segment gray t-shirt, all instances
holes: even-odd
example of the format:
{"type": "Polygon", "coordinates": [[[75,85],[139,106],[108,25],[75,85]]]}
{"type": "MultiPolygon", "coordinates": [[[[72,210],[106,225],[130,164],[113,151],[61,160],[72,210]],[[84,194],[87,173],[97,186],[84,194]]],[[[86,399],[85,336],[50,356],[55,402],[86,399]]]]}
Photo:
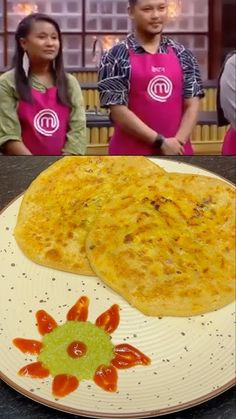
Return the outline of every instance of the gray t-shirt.
{"type": "Polygon", "coordinates": [[[236,51],[227,61],[223,72],[221,77],[220,84],[220,100],[223,111],[226,118],[230,123],[236,131],[236,51]]]}

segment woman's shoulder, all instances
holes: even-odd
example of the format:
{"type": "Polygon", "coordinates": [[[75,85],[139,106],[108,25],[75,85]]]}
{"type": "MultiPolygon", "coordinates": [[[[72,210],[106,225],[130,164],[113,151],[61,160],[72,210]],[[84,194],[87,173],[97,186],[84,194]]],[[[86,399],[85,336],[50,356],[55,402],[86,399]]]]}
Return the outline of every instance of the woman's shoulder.
{"type": "Polygon", "coordinates": [[[13,69],[10,70],[4,73],[0,76],[0,82],[1,86],[3,83],[5,86],[9,86],[15,88],[15,70],[13,69]]]}
{"type": "Polygon", "coordinates": [[[70,73],[66,72],[66,78],[68,83],[70,87],[72,86],[79,85],[79,82],[75,76],[70,73]]]}
{"type": "Polygon", "coordinates": [[[69,73],[66,73],[66,77],[68,85],[68,91],[70,96],[77,95],[81,93],[81,89],[80,84],[77,78],[73,75],[69,73]]]}

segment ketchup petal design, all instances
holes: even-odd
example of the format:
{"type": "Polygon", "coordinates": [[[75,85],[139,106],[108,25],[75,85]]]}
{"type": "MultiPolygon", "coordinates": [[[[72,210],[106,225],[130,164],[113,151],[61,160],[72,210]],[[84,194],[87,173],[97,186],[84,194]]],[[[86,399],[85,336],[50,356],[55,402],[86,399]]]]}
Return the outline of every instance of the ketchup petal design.
{"type": "Polygon", "coordinates": [[[86,321],[88,316],[88,312],[89,300],[86,296],[82,296],[76,303],[69,311],[67,315],[67,320],[69,321],[73,320],[82,321],[86,321]]]}
{"type": "Polygon", "coordinates": [[[117,389],[117,382],[118,378],[117,371],[115,367],[111,365],[110,366],[106,366],[102,365],[97,369],[95,374],[94,377],[94,382],[101,388],[106,391],[111,392],[115,392],[117,389]]]}
{"type": "Polygon", "coordinates": [[[115,347],[115,352],[116,356],[112,361],[112,365],[119,369],[124,369],[133,367],[137,365],[149,365],[151,362],[150,358],[149,358],[137,349],[132,346],[128,344],[120,344],[115,347]]]}
{"type": "Polygon", "coordinates": [[[29,364],[19,370],[18,374],[22,376],[27,376],[33,378],[45,378],[49,376],[49,370],[48,370],[45,368],[43,366],[40,362],[36,362],[29,364]]]}
{"type": "Polygon", "coordinates": [[[151,362],[150,358],[134,347],[128,344],[123,344],[113,345],[110,335],[117,329],[120,321],[119,312],[119,307],[116,303],[96,318],[95,325],[87,320],[88,316],[89,298],[82,295],[67,313],[67,321],[62,325],[58,325],[56,321],[44,310],[37,311],[36,315],[38,330],[42,337],[42,341],[30,339],[25,339],[17,337],[13,340],[13,344],[23,353],[37,356],[37,362],[32,363],[24,366],[18,372],[19,376],[42,379],[52,375],[52,395],[55,397],[65,397],[76,390],[79,386],[81,380],[85,380],[92,379],[97,386],[104,391],[113,393],[117,391],[118,375],[118,370],[132,368],[138,365],[144,366],[148,366],[151,362]]]}
{"type": "Polygon", "coordinates": [[[95,323],[97,326],[103,328],[106,332],[111,333],[113,333],[117,328],[118,327],[120,318],[119,317],[119,306],[116,304],[115,304],[108,310],[100,315],[97,319],[95,323]]]}
{"type": "Polygon", "coordinates": [[[79,382],[76,377],[72,376],[69,376],[65,374],[64,374],[56,376],[53,380],[52,387],[52,392],[55,397],[64,397],[66,396],[77,389],[79,385],[79,382]]]}
{"type": "Polygon", "coordinates": [[[39,310],[36,314],[36,318],[38,323],[38,329],[40,334],[43,335],[44,335],[51,332],[57,327],[57,323],[56,322],[47,312],[43,310],[39,310]]]}
{"type": "Polygon", "coordinates": [[[13,343],[21,352],[30,354],[31,355],[35,355],[39,354],[41,349],[42,349],[42,343],[38,341],[34,340],[19,338],[15,338],[13,341],[13,343]]]}

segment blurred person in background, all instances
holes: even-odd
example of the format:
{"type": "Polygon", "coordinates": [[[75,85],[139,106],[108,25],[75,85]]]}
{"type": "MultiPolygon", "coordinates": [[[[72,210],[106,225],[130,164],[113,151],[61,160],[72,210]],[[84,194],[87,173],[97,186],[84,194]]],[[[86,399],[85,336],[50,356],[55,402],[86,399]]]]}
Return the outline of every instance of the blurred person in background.
{"type": "Polygon", "coordinates": [[[218,85],[217,100],[218,122],[219,126],[224,126],[230,124],[231,126],[227,132],[224,139],[222,151],[222,155],[236,155],[236,50],[227,56],[227,57],[220,74],[219,79],[218,85]]]}

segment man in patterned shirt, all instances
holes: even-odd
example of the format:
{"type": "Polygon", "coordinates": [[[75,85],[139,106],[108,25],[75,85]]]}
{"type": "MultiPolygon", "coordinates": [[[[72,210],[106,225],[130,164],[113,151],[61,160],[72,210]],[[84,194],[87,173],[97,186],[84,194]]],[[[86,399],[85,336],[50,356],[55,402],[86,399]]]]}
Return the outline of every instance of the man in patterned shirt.
{"type": "Polygon", "coordinates": [[[163,155],[194,154],[189,138],[197,121],[200,98],[204,96],[203,87],[198,64],[192,53],[183,46],[168,37],[162,35],[163,29],[168,19],[168,0],[129,0],[129,14],[134,26],[134,33],[129,35],[126,40],[112,47],[102,58],[99,73],[99,83],[100,101],[102,107],[109,107],[111,117],[115,129],[109,145],[109,154],[116,155],[120,154],[163,155]]]}

